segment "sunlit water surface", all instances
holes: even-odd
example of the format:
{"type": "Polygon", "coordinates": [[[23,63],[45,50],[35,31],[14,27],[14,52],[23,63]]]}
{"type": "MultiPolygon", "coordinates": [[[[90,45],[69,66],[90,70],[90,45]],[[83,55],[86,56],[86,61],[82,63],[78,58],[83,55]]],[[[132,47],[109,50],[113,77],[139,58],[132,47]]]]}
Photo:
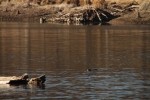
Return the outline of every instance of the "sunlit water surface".
{"type": "Polygon", "coordinates": [[[30,100],[28,99],[37,100],[150,100],[150,32],[150,26],[91,26],[81,26],[49,24],[41,24],[19,23],[1,23],[0,26],[0,94],[0,100],[30,100]],[[6,84],[9,80],[10,76],[18,76],[24,73],[28,73],[32,77],[38,76],[42,74],[46,74],[47,79],[45,85],[43,87],[30,85],[12,86],[6,84]],[[98,69],[93,71],[87,71],[87,69],[98,69]]]}

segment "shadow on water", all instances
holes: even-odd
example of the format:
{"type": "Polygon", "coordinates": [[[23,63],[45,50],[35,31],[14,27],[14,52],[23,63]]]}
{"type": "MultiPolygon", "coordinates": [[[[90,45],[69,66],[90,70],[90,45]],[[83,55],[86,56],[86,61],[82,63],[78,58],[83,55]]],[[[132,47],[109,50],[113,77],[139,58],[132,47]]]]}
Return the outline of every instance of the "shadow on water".
{"type": "MultiPolygon", "coordinates": [[[[1,23],[0,28],[0,76],[11,76],[15,75],[18,76],[27,73],[31,74],[31,77],[37,76],[42,74],[46,74],[47,79],[44,87],[30,86],[10,86],[7,84],[0,84],[0,99],[35,99],[39,100],[60,99],[92,100],[99,99],[109,99],[113,100],[120,99],[126,100],[131,99],[139,99],[141,100],[150,99],[149,95],[150,87],[149,88],[150,82],[149,80],[150,76],[150,67],[149,69],[150,61],[150,48],[149,44],[150,40],[150,30],[149,26],[105,26],[81,26],[83,25],[75,26],[72,25],[46,24],[14,23],[1,23]]],[[[6,80],[2,80],[1,83],[6,80]]]]}

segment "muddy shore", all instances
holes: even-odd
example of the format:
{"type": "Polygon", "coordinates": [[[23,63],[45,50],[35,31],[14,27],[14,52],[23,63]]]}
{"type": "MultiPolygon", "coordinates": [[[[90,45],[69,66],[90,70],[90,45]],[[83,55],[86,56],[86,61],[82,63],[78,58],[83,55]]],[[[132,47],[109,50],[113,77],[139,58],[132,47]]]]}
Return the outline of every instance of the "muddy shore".
{"type": "Polygon", "coordinates": [[[49,15],[52,13],[53,13],[53,12],[50,7],[49,9],[47,6],[46,10],[44,7],[40,7],[36,5],[17,5],[19,6],[13,5],[11,6],[9,5],[5,6],[0,6],[0,21],[12,21],[13,23],[13,21],[17,22],[15,21],[20,22],[39,22],[39,18],[49,15]]]}
{"type": "MultiPolygon", "coordinates": [[[[17,4],[7,3],[6,5],[2,4],[0,6],[0,21],[3,22],[1,21],[23,22],[40,22],[40,18],[46,18],[46,23],[49,23],[51,18],[56,18],[54,17],[58,16],[62,14],[65,14],[77,12],[77,13],[81,11],[80,10],[86,9],[90,6],[77,7],[73,5],[62,4],[58,5],[42,5],[30,4],[17,4]]],[[[130,4],[124,4],[110,3],[106,8],[102,8],[105,10],[103,11],[107,11],[111,14],[113,13],[116,17],[111,19],[108,23],[113,25],[130,24],[150,24],[150,12],[148,11],[139,11],[139,4],[134,4],[128,3],[130,4]],[[127,10],[127,8],[124,8],[128,6],[129,6],[127,10]]]]}

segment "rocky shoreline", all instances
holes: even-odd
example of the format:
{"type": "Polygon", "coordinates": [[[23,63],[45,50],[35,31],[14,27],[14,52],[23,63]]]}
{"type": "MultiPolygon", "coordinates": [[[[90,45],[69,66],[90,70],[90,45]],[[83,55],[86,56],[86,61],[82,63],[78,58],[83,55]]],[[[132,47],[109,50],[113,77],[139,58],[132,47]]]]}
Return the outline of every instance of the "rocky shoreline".
{"type": "Polygon", "coordinates": [[[110,2],[103,6],[99,8],[96,8],[91,5],[81,6],[76,6],[69,4],[49,5],[41,5],[25,3],[14,4],[10,2],[7,2],[7,4],[1,4],[0,7],[0,19],[1,23],[2,21],[22,22],[26,22],[53,23],[58,23],[77,24],[99,24],[108,23],[113,25],[126,24],[150,24],[150,13],[149,11],[139,10],[140,5],[136,2],[132,2],[124,4],[122,4],[114,2],[110,2]]]}

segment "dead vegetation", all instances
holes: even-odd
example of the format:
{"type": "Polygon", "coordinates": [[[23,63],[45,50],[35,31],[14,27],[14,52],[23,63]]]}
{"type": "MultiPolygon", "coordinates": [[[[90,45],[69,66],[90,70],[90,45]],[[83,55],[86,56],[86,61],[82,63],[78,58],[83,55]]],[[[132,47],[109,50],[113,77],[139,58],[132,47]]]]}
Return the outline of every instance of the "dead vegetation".
{"type": "MultiPolygon", "coordinates": [[[[118,17],[123,16],[129,13],[134,12],[139,8],[139,4],[137,2],[133,2],[125,4],[123,4],[121,5],[115,2],[108,3],[104,1],[102,2],[101,0],[101,5],[100,7],[93,5],[95,6],[91,5],[86,6],[82,7],[79,7],[79,10],[78,7],[74,8],[70,8],[69,11],[65,11],[62,9],[55,14],[55,15],[50,17],[49,19],[48,17],[48,21],[52,22],[67,23],[83,23],[81,24],[90,23],[99,24],[99,23],[101,24],[106,23],[111,20],[118,17]]],[[[95,1],[95,5],[96,3],[98,1],[95,1]]],[[[137,14],[138,16],[138,13],[137,14]]]]}
{"type": "Polygon", "coordinates": [[[69,13],[62,13],[56,14],[53,16],[49,18],[48,17],[48,22],[56,22],[60,23],[75,24],[98,24],[105,23],[114,18],[118,16],[115,16],[108,12],[104,10],[97,8],[96,9],[92,7],[89,8],[84,8],[83,10],[83,8],[79,10],[77,9],[69,13]]]}
{"type": "Polygon", "coordinates": [[[25,19],[27,19],[27,21],[30,21],[35,20],[39,22],[40,18],[47,19],[43,21],[52,22],[71,23],[105,23],[113,19],[114,20],[121,18],[124,20],[130,20],[135,22],[135,18],[139,20],[139,17],[141,21],[145,21],[149,20],[149,16],[148,13],[150,10],[150,4],[149,0],[146,0],[141,3],[141,1],[143,0],[129,0],[123,1],[123,0],[118,2],[118,0],[0,0],[0,19],[1,21],[9,19],[9,20],[13,19],[21,21],[25,19]],[[139,5],[140,2],[141,4],[139,5]]]}

